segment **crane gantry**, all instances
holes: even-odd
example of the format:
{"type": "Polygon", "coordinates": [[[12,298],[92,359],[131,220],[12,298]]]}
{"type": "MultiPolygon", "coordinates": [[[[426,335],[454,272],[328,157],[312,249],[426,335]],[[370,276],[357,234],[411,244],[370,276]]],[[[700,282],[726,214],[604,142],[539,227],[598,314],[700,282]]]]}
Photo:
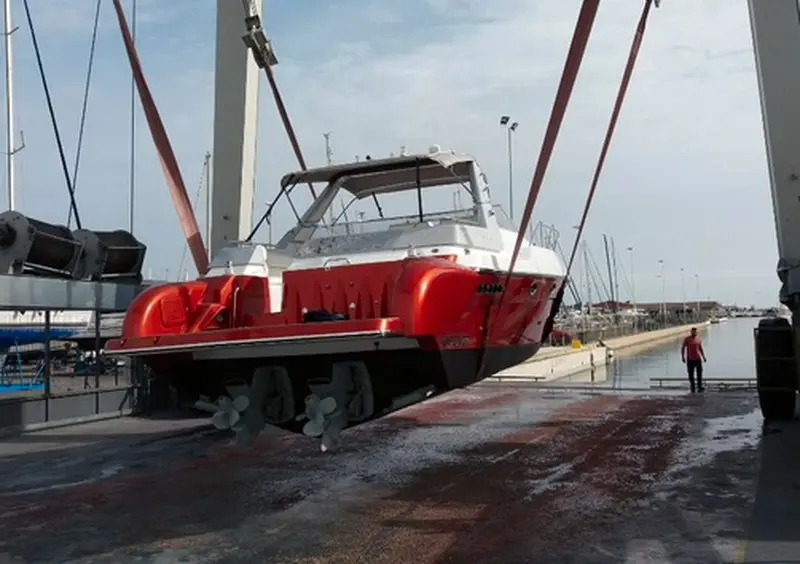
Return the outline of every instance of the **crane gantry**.
{"type": "Polygon", "coordinates": [[[778,274],[782,284],[780,292],[781,301],[792,310],[792,324],[785,318],[763,319],[756,334],[756,353],[759,394],[762,411],[766,419],[790,419],[794,417],[797,391],[800,386],[800,272],[800,150],[800,74],[792,64],[800,55],[800,6],[796,0],[748,0],[749,12],[761,106],[768,167],[779,255],[778,274]]]}

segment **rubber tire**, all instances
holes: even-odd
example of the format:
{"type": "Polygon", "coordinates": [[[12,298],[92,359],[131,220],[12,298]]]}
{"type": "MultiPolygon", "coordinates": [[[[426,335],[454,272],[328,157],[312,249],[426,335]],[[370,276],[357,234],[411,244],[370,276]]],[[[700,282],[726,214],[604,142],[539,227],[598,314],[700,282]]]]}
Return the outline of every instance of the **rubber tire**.
{"type": "Polygon", "coordinates": [[[778,328],[791,328],[789,321],[784,318],[762,319],[759,323],[759,336],[756,343],[756,369],[759,403],[765,421],[788,421],[794,419],[796,407],[797,369],[794,360],[783,365],[773,366],[768,369],[761,364],[759,357],[761,351],[766,347],[770,348],[772,355],[794,358],[793,342],[781,342],[776,339],[771,342],[766,341],[772,328],[772,335],[776,335],[774,330],[778,328]],[[765,391],[761,388],[791,388],[791,391],[765,391]]]}

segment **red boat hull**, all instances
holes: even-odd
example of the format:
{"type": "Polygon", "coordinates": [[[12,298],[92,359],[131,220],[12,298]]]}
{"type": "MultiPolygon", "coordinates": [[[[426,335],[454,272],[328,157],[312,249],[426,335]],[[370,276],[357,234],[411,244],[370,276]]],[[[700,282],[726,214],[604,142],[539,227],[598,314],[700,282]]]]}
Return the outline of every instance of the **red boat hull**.
{"type": "Polygon", "coordinates": [[[506,277],[503,273],[474,271],[446,258],[435,257],[283,273],[282,312],[270,313],[269,281],[265,278],[233,275],[158,286],[143,292],[130,308],[123,323],[122,338],[107,343],[106,350],[119,355],[142,356],[148,365],[188,399],[197,394],[210,395],[224,393],[226,381],[248,381],[257,366],[281,365],[296,383],[295,399],[300,407],[309,390],[304,381],[329,377],[334,362],[361,362],[367,367],[378,404],[391,403],[391,398],[431,385],[439,392],[468,385],[525,360],[538,351],[560,278],[526,275],[512,275],[500,306],[500,293],[506,277]]]}

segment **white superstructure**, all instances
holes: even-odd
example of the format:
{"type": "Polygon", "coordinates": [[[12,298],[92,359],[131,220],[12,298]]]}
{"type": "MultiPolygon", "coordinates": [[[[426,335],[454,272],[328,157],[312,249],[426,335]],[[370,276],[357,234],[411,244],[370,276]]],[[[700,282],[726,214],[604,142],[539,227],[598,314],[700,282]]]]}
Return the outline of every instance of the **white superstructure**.
{"type": "MultiPolygon", "coordinates": [[[[518,233],[501,208],[492,205],[487,179],[472,156],[433,149],[430,153],[336,165],[288,174],[282,180],[282,188],[288,190],[296,184],[325,183],[326,187],[299,220],[272,249],[262,245],[240,243],[223,249],[213,258],[208,276],[236,273],[270,277],[271,282],[272,312],[281,311],[282,273],[288,270],[302,270],[396,261],[411,257],[446,256],[460,264],[478,269],[507,273],[518,233]],[[352,222],[340,222],[344,212],[332,223],[325,220],[332,203],[342,196],[352,199],[348,207],[362,203],[374,205],[378,217],[352,222]],[[435,190],[443,188],[451,192],[454,185],[460,185],[465,193],[467,204],[464,209],[428,209],[435,190]],[[404,210],[393,211],[384,199],[403,192],[412,204],[404,210]]],[[[553,250],[536,246],[526,237],[514,269],[515,273],[560,278],[565,276],[565,265],[553,250]]],[[[449,203],[452,198],[438,198],[449,203]]]]}

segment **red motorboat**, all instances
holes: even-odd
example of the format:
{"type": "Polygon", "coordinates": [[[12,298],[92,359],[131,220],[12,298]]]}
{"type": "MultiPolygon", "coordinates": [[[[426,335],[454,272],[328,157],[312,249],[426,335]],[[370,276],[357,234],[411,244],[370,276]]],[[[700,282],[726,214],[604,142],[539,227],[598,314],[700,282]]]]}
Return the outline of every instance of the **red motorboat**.
{"type": "Polygon", "coordinates": [[[566,269],[556,253],[526,241],[504,290],[517,231],[502,211],[491,203],[486,177],[473,157],[434,149],[429,153],[331,166],[286,175],[282,180],[283,194],[300,182],[326,185],[320,195],[274,247],[245,242],[225,248],[213,259],[209,273],[198,280],[161,285],[142,292],[126,314],[120,339],[107,343],[107,354],[141,357],[160,378],[166,379],[184,403],[218,411],[214,419],[219,427],[232,427],[248,438],[268,424],[336,441],[323,430],[355,425],[448,390],[468,385],[529,358],[538,350],[566,269]],[[454,186],[467,198],[463,209],[441,209],[444,201],[452,208],[454,186]],[[347,210],[363,212],[368,204],[376,216],[347,222],[347,210]],[[352,201],[331,221],[330,209],[344,196],[352,201]],[[408,198],[405,209],[394,200],[408,198]],[[397,215],[385,214],[390,205],[397,215]],[[207,399],[221,397],[215,405],[207,399]]]}

